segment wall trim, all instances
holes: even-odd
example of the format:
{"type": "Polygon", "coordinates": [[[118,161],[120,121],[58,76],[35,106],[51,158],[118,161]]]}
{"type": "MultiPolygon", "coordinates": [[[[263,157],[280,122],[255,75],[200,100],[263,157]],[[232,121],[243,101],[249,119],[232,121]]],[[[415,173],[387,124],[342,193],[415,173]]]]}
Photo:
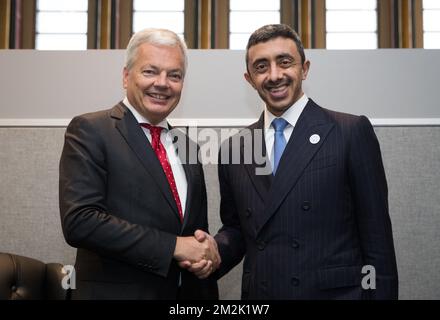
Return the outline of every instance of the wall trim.
{"type": "Polygon", "coordinates": [[[375,126],[440,126],[440,118],[374,118],[370,119],[371,123],[375,126]]]}
{"type": "MultiPolygon", "coordinates": [[[[253,123],[258,120],[255,118],[242,119],[236,118],[212,119],[205,118],[183,119],[176,119],[170,118],[169,120],[172,126],[188,126],[211,127],[244,127],[253,123]]],[[[71,119],[0,119],[0,127],[66,127],[69,123],[71,119]]],[[[440,126],[440,118],[373,118],[369,120],[375,126],[440,126]]]]}

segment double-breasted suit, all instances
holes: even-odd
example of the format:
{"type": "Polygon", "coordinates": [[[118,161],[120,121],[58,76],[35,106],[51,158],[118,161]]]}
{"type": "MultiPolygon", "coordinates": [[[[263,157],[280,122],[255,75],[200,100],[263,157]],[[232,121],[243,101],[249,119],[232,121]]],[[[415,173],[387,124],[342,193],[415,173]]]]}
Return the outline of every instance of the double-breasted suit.
{"type": "MultiPolygon", "coordinates": [[[[216,237],[223,264],[217,274],[220,278],[244,258],[242,285],[242,299],[395,299],[398,295],[398,280],[391,224],[388,210],[387,185],[378,141],[367,117],[334,112],[320,107],[310,99],[301,114],[283,153],[275,176],[255,174],[259,165],[255,163],[243,163],[246,138],[241,139],[240,150],[241,164],[220,164],[218,169],[221,195],[221,217],[223,225],[216,237]],[[375,271],[375,289],[362,288],[362,279],[366,276],[372,276],[370,267],[366,273],[362,273],[364,266],[373,266],[375,271]]],[[[254,134],[265,127],[263,114],[258,122],[250,126],[245,134],[250,135],[253,145],[259,138],[265,151],[264,135],[254,134]]],[[[222,146],[221,155],[227,147],[230,155],[234,153],[233,142],[222,146]]],[[[371,281],[365,281],[371,286],[371,281]]]]}
{"type": "MultiPolygon", "coordinates": [[[[218,297],[217,283],[212,280],[200,280],[192,274],[179,268],[173,257],[177,236],[191,236],[197,228],[208,231],[206,190],[203,171],[200,163],[183,165],[188,186],[185,216],[182,224],[179,218],[178,209],[162,167],[147,138],[133,115],[122,102],[110,109],[75,117],[68,126],[65,136],[65,142],[60,163],[60,180],[59,189],[61,218],[64,235],[69,244],[78,248],[75,266],[77,289],[73,291],[73,297],[83,299],[176,299],[180,286],[180,296],[190,299],[214,299],[218,297]]],[[[192,144],[183,133],[173,139],[183,139],[188,144],[192,144]]]]}

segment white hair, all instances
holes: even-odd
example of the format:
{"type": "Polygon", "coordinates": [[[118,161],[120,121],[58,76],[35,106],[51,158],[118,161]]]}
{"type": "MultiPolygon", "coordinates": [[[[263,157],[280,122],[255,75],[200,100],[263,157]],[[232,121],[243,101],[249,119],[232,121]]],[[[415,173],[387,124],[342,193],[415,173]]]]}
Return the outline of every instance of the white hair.
{"type": "Polygon", "coordinates": [[[183,72],[185,75],[186,71],[188,62],[187,55],[187,46],[184,40],[172,31],[165,29],[148,28],[137,32],[132,36],[128,44],[126,51],[126,58],[125,65],[127,69],[131,69],[133,65],[136,53],[139,46],[145,43],[148,43],[154,45],[177,46],[181,49],[184,59],[184,68],[183,72]]]}

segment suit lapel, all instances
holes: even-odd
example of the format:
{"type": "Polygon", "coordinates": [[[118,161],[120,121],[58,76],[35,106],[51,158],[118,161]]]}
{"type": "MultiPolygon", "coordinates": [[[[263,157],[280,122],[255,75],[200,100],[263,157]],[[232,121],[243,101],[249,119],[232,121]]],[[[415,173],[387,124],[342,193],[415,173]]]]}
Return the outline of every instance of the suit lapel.
{"type": "Polygon", "coordinates": [[[161,165],[149,141],[134,117],[122,103],[114,107],[111,112],[111,116],[120,121],[116,121],[116,128],[124,138],[126,142],[142,164],[144,168],[152,177],[168,203],[175,213],[180,222],[180,220],[176,203],[171,192],[169,185],[161,165]]]}
{"type": "Polygon", "coordinates": [[[264,225],[276,211],[301,176],[304,170],[313,158],[324,142],[328,134],[335,125],[328,120],[320,107],[319,107],[310,99],[299,119],[295,127],[280,161],[277,172],[273,180],[268,198],[268,202],[265,208],[264,213],[259,219],[259,228],[258,233],[264,225]],[[319,135],[320,139],[318,143],[314,144],[309,141],[310,137],[315,134],[319,135]]]}
{"type": "Polygon", "coordinates": [[[256,174],[258,170],[264,167],[267,163],[270,170],[270,162],[267,158],[266,152],[266,148],[264,130],[264,112],[257,122],[249,127],[250,132],[248,133],[252,135],[252,146],[246,150],[244,145],[246,140],[244,138],[244,142],[240,144],[241,148],[241,163],[243,163],[255,189],[263,201],[266,202],[267,196],[269,192],[273,177],[271,173],[267,174],[256,174]],[[257,164],[254,157],[254,152],[260,152],[260,150],[256,149],[255,145],[261,146],[261,154],[265,161],[261,164],[257,164]],[[244,152],[252,152],[252,162],[247,165],[244,161],[244,152]]]}

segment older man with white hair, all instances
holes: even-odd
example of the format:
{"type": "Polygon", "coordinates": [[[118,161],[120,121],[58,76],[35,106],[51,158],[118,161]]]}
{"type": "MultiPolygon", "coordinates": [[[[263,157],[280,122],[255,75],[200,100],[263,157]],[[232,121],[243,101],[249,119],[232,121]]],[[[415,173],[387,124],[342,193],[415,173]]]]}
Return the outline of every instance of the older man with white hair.
{"type": "MultiPolygon", "coordinates": [[[[126,64],[123,71],[123,84],[126,91],[125,99],[112,108],[75,117],[68,126],[61,158],[59,187],[61,220],[65,239],[72,246],[78,248],[75,266],[77,287],[71,297],[82,299],[218,299],[218,288],[215,280],[202,279],[178,266],[179,261],[200,262],[203,266],[203,275],[218,267],[220,260],[216,246],[208,232],[206,187],[201,163],[191,164],[184,161],[187,155],[177,154],[166,117],[176,108],[181,96],[187,63],[186,44],[173,32],[161,29],[146,29],[134,34],[127,48],[126,64]]],[[[193,143],[184,135],[179,137],[187,143],[193,143]]]]}

